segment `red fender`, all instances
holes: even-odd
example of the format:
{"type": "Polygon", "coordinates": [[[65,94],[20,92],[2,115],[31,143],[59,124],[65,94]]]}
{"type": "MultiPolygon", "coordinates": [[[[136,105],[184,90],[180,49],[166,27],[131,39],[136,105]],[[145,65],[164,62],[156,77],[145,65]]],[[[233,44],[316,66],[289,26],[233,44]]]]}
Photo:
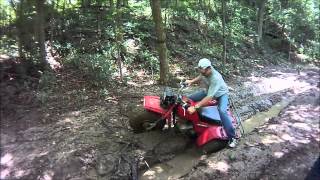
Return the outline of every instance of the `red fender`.
{"type": "Polygon", "coordinates": [[[150,111],[158,113],[162,115],[166,113],[167,111],[167,110],[161,107],[160,104],[160,97],[158,96],[144,96],[144,108],[150,111]]]}
{"type": "Polygon", "coordinates": [[[207,143],[215,139],[226,140],[227,138],[227,136],[222,126],[213,126],[208,128],[199,136],[198,136],[197,140],[197,144],[198,146],[202,146],[207,143]]]}

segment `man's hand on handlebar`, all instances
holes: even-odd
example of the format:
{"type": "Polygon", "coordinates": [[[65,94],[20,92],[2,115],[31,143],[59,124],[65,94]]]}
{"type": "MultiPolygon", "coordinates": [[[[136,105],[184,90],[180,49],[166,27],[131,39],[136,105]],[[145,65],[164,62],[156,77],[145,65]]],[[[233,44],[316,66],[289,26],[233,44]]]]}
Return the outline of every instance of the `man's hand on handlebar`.
{"type": "Polygon", "coordinates": [[[198,105],[194,105],[196,106],[191,106],[188,108],[188,112],[191,114],[192,114],[197,111],[198,108],[199,110],[200,106],[198,105]]]}
{"type": "Polygon", "coordinates": [[[194,106],[190,106],[187,111],[190,113],[188,114],[193,114],[196,110],[194,106]]]}
{"type": "Polygon", "coordinates": [[[188,85],[186,86],[191,86],[192,84],[192,80],[187,80],[184,82],[188,85]]]}
{"type": "Polygon", "coordinates": [[[180,85],[181,88],[185,88],[189,86],[189,84],[185,81],[187,80],[181,80],[180,85]]]}

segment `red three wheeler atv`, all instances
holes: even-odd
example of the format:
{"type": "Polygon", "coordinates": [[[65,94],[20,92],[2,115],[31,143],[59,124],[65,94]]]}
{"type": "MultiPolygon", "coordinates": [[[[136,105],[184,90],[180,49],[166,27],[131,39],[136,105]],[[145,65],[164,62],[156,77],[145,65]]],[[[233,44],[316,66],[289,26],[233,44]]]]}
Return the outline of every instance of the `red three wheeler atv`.
{"type": "MultiPolygon", "coordinates": [[[[170,88],[166,87],[162,96],[144,96],[143,106],[144,110],[142,113],[131,114],[129,122],[135,133],[140,133],[148,130],[170,128],[175,127],[181,132],[191,135],[196,138],[196,144],[206,153],[215,152],[223,148],[227,145],[227,135],[223,127],[217,107],[217,101],[213,100],[203,107],[199,109],[196,113],[190,114],[187,112],[188,107],[195,105],[196,103],[182,94],[182,90],[188,86],[185,82],[180,82],[180,88],[177,94],[173,93],[170,88]]],[[[230,100],[229,114],[237,131],[237,136],[240,137],[244,132],[239,115],[237,112],[231,97],[230,100]],[[232,114],[231,110],[236,113],[236,117],[232,114]]]]}

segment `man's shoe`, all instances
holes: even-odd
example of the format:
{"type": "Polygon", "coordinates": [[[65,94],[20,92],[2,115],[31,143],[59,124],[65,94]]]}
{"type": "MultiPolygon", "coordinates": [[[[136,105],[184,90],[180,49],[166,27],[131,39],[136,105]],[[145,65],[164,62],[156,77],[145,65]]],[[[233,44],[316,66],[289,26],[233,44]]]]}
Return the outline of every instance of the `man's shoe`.
{"type": "Polygon", "coordinates": [[[229,141],[228,145],[231,149],[232,148],[236,147],[237,143],[237,140],[234,138],[233,138],[229,141]]]}

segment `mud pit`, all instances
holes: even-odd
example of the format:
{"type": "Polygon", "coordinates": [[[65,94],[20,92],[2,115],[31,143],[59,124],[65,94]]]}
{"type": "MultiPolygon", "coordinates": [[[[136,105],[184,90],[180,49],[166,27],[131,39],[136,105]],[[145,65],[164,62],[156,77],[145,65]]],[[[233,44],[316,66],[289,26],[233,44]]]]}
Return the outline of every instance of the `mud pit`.
{"type": "MultiPolygon", "coordinates": [[[[177,155],[172,159],[163,163],[158,163],[148,170],[140,174],[140,179],[160,179],[158,180],[165,179],[177,179],[185,175],[195,167],[203,160],[204,160],[208,157],[202,153],[194,144],[192,147],[186,150],[182,153],[177,155]]],[[[290,99],[288,100],[283,100],[279,102],[274,105],[267,111],[258,113],[250,118],[243,122],[243,126],[245,134],[251,133],[253,131],[258,127],[266,123],[269,119],[274,118],[290,103],[290,99]]],[[[149,141],[144,140],[146,139],[140,139],[145,143],[152,143],[149,141]]],[[[155,137],[154,134],[150,136],[155,137]]]]}
{"type": "MultiPolygon", "coordinates": [[[[201,155],[192,140],[174,132],[150,132],[139,134],[133,134],[128,125],[128,119],[124,114],[128,110],[126,104],[129,98],[132,103],[140,103],[141,94],[150,95],[160,93],[162,87],[150,86],[145,88],[133,87],[120,87],[116,93],[110,92],[108,96],[102,99],[94,98],[87,93],[79,98],[77,88],[70,88],[63,91],[56,91],[48,98],[50,103],[44,106],[24,101],[16,101],[11,110],[1,107],[1,179],[136,179],[140,177],[146,179],[261,179],[302,179],[315,160],[319,152],[319,118],[319,90],[317,86],[319,77],[317,69],[306,69],[299,75],[291,70],[283,67],[270,67],[249,78],[240,78],[236,81],[228,83],[235,89],[232,94],[243,118],[247,119],[260,112],[268,110],[277,103],[287,99],[294,100],[287,106],[281,106],[278,110],[284,108],[277,117],[264,119],[265,123],[259,124],[257,128],[252,128],[246,137],[242,138],[238,147],[234,149],[225,149],[215,154],[201,155]],[[271,78],[274,82],[267,80],[271,78]],[[280,82],[281,86],[276,85],[280,82]]],[[[16,93],[22,98],[23,93],[16,93]]]]}

